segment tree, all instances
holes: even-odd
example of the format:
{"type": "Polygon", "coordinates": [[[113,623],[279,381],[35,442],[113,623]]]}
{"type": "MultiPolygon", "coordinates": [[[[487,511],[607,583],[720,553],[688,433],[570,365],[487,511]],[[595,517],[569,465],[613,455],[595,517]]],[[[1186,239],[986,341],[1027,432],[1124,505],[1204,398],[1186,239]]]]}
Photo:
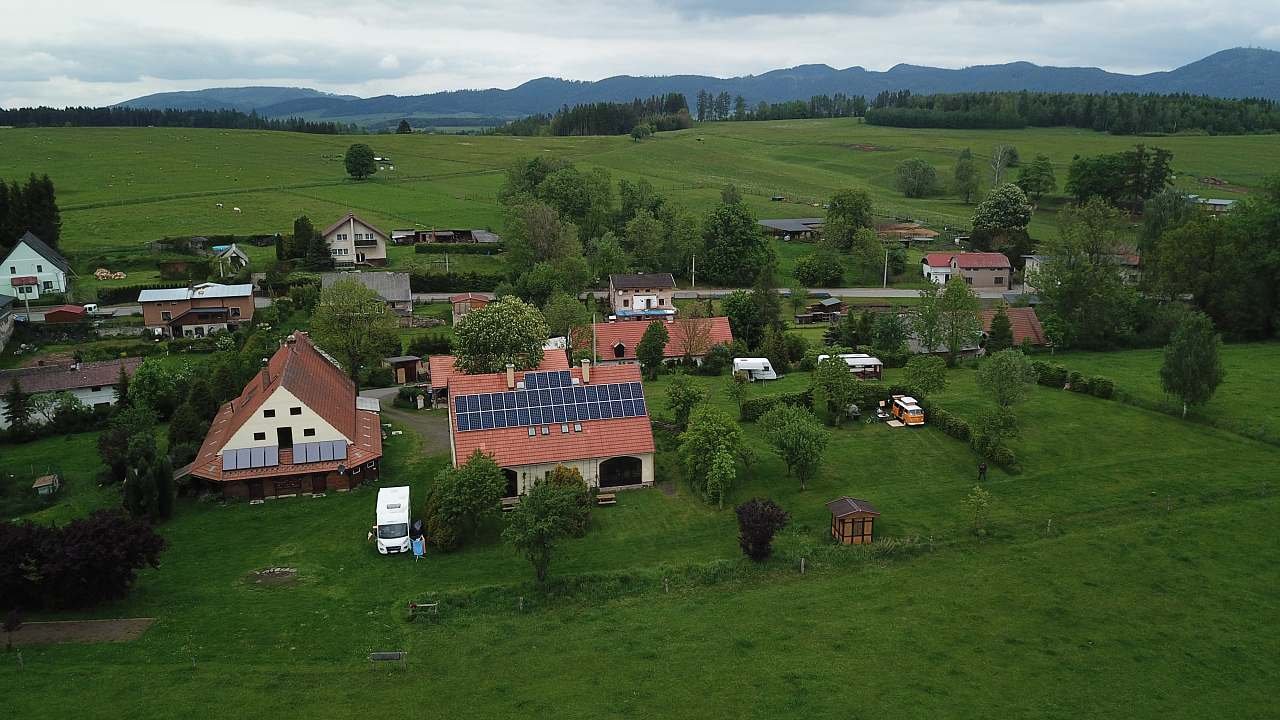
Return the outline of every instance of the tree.
{"type": "Polygon", "coordinates": [[[627,250],[633,259],[637,268],[644,272],[657,272],[666,267],[668,260],[665,256],[664,229],[656,217],[646,209],[640,209],[625,227],[624,241],[627,250]]]}
{"type": "Polygon", "coordinates": [[[721,503],[732,483],[732,479],[717,478],[723,485],[715,488],[708,485],[712,465],[719,453],[734,459],[746,459],[749,455],[741,428],[729,415],[712,406],[701,403],[692,412],[686,429],[680,436],[679,455],[686,479],[707,501],[721,503]]]}
{"type": "Polygon", "coordinates": [[[775,372],[784,374],[790,367],[790,358],[784,332],[779,331],[773,324],[765,327],[764,334],[760,346],[756,349],[759,354],[769,359],[771,365],[775,372]]]}
{"type": "Polygon", "coordinates": [[[847,364],[834,354],[818,363],[811,379],[812,402],[815,413],[828,424],[837,427],[841,425],[858,392],[859,382],[851,373],[847,364]]]}
{"type": "MultiPolygon", "coordinates": [[[[295,219],[293,225],[293,233],[291,241],[286,246],[287,251],[282,258],[278,255],[277,259],[282,260],[306,257],[311,248],[314,237],[317,233],[309,217],[303,215],[295,219]]],[[[325,256],[328,257],[327,244],[325,256]]]]}
{"type": "Polygon", "coordinates": [[[880,281],[886,251],[885,247],[878,237],[875,231],[869,228],[862,228],[855,233],[848,251],[850,258],[850,263],[855,273],[864,281],[872,279],[880,281]]]}
{"type": "Polygon", "coordinates": [[[591,320],[589,313],[581,301],[568,293],[562,292],[554,292],[548,300],[543,309],[543,316],[547,323],[551,337],[564,337],[572,339],[575,329],[583,327],[589,324],[591,320]]]}
{"type": "Polygon", "coordinates": [[[1013,344],[1012,326],[1007,311],[1007,306],[1003,303],[999,303],[992,318],[988,336],[986,348],[988,353],[992,353],[1011,348],[1013,344]]]}
{"type": "Polygon", "coordinates": [[[5,418],[12,434],[21,437],[30,429],[31,400],[30,395],[24,392],[16,377],[11,380],[9,390],[4,394],[5,408],[5,418]]]}
{"type": "Polygon", "coordinates": [[[159,488],[156,482],[156,443],[154,435],[149,432],[130,436],[127,454],[127,464],[122,495],[124,507],[133,517],[155,519],[159,516],[159,488]]]}
{"type": "Polygon", "coordinates": [[[544,356],[543,345],[550,332],[546,322],[536,308],[517,298],[508,296],[490,303],[483,308],[467,313],[455,327],[454,345],[457,357],[457,367],[468,373],[493,373],[503,371],[508,363],[520,370],[536,368],[544,356]]]}
{"type": "Polygon", "coordinates": [[[1030,221],[1032,208],[1021,188],[1013,183],[996,187],[977,207],[972,220],[973,230],[984,231],[993,236],[1002,236],[1014,232],[1025,231],[1030,221]]]}
{"type": "Polygon", "coordinates": [[[733,398],[741,416],[742,407],[747,395],[749,381],[745,374],[741,372],[733,372],[728,377],[726,386],[728,394],[733,398]]]}
{"type": "MultiPolygon", "coordinates": [[[[793,315],[798,315],[805,308],[808,301],[808,289],[802,281],[793,284],[788,290],[788,301],[793,315]]],[[[796,271],[799,280],[799,260],[796,271]]]]}
{"type": "Polygon", "coordinates": [[[865,190],[855,189],[847,189],[835,193],[830,200],[823,227],[823,237],[826,243],[839,250],[848,251],[853,244],[855,234],[860,230],[874,228],[873,209],[871,197],[865,190]]]}
{"type": "Polygon", "coordinates": [[[940,349],[943,344],[942,315],[941,311],[942,305],[943,286],[931,283],[919,292],[919,302],[911,319],[911,329],[921,350],[926,353],[931,353],[940,349]]]}
{"type": "Polygon", "coordinates": [[[736,290],[722,299],[722,309],[729,322],[732,333],[734,338],[746,344],[748,348],[758,347],[763,338],[765,324],[760,315],[760,307],[755,301],[751,293],[743,290],[736,290]]]}
{"type": "Polygon", "coordinates": [[[344,157],[344,164],[348,175],[357,180],[363,180],[377,172],[377,166],[372,149],[365,143],[355,143],[348,147],[344,157]]]}
{"type": "Polygon", "coordinates": [[[396,130],[396,134],[411,134],[413,131],[411,126],[407,119],[400,120],[396,130]]]}
{"type": "Polygon", "coordinates": [[[895,169],[895,187],[909,198],[924,198],[937,193],[938,186],[937,172],[933,165],[922,159],[912,158],[901,162],[895,169]]]}
{"type": "Polygon", "coordinates": [[[723,203],[711,211],[704,221],[703,230],[705,249],[700,268],[707,279],[714,283],[726,286],[741,286],[754,279],[759,269],[773,258],[772,248],[757,223],[754,213],[742,202],[732,203],[723,203]]]}
{"type": "Polygon", "coordinates": [[[1053,166],[1048,156],[1039,153],[1031,163],[1021,168],[1016,183],[1018,187],[1022,189],[1033,205],[1038,205],[1042,197],[1053,192],[1057,189],[1057,181],[1053,166]]]}
{"type": "Polygon", "coordinates": [[[757,420],[769,443],[786,464],[791,477],[799,481],[802,491],[807,489],[807,483],[816,473],[821,464],[823,454],[830,438],[829,434],[807,409],[780,403],[757,420]]]}
{"type": "Polygon", "coordinates": [[[572,223],[563,221],[558,210],[545,202],[530,200],[508,208],[503,239],[509,267],[519,270],[530,268],[539,262],[560,260],[564,258],[580,256],[581,252],[577,227],[572,223]]]}
{"type": "Polygon", "coordinates": [[[973,159],[972,153],[969,148],[965,148],[958,155],[953,172],[953,180],[955,192],[966,203],[972,202],[979,190],[979,175],[973,159]]]}
{"type": "Polygon", "coordinates": [[[1006,409],[1025,401],[1029,396],[1038,376],[1030,361],[1019,349],[1007,349],[996,353],[985,359],[978,369],[976,379],[979,387],[987,391],[997,406],[1006,409]]]}
{"type": "Polygon", "coordinates": [[[121,408],[127,406],[131,400],[129,388],[130,382],[130,376],[126,369],[124,364],[122,363],[117,374],[115,389],[115,400],[117,408],[121,408]]]}
{"type": "Polygon", "coordinates": [[[997,406],[981,412],[972,427],[972,446],[983,458],[995,458],[998,450],[1003,447],[1005,439],[1018,436],[1019,430],[1017,417],[1011,409],[997,406]]]}
{"type": "Polygon", "coordinates": [[[99,435],[97,442],[99,454],[107,468],[107,479],[113,482],[123,481],[130,464],[130,450],[145,447],[132,441],[135,437],[153,435],[156,412],[144,403],[136,403],[117,410],[107,423],[106,427],[99,435]]]}
{"type": "Polygon", "coordinates": [[[602,236],[591,240],[588,245],[588,260],[591,273],[594,278],[603,279],[612,274],[620,274],[628,271],[632,267],[631,259],[616,236],[611,232],[607,232],[602,236]]]}
{"type": "Polygon", "coordinates": [[[766,329],[773,328],[780,331],[785,326],[782,320],[781,305],[781,299],[777,285],[777,266],[775,261],[771,259],[758,270],[753,286],[751,296],[758,309],[758,316],[766,329]]]}
{"type": "Polygon", "coordinates": [[[675,325],[678,331],[672,338],[673,347],[686,361],[703,357],[711,350],[711,333],[714,321],[707,317],[704,309],[696,305],[680,313],[675,321],[675,325]]]}
{"type": "MultiPolygon", "coordinates": [[[[838,287],[843,279],[844,270],[842,258],[836,253],[823,247],[819,247],[816,251],[800,258],[796,262],[793,272],[794,276],[799,282],[811,287],[838,287]]],[[[798,296],[799,302],[798,307],[794,308],[797,313],[802,309],[806,293],[798,296]]],[[[793,292],[793,302],[798,298],[793,292]]]]}
{"type": "Polygon", "coordinates": [[[947,386],[947,370],[945,361],[938,357],[930,355],[918,355],[909,359],[904,369],[904,384],[922,397],[927,397],[934,393],[942,391],[947,386]]]}
{"type": "Polygon", "coordinates": [[[639,123],[632,128],[630,135],[634,142],[640,142],[653,134],[653,126],[647,123],[639,123]]]}
{"type": "Polygon", "coordinates": [[[216,416],[220,405],[218,401],[214,396],[207,373],[201,373],[192,378],[190,382],[187,397],[187,401],[199,419],[210,420],[216,416]]]}
{"type": "MultiPolygon", "coordinates": [[[[11,224],[17,228],[16,235],[28,230],[55,249],[60,242],[61,224],[60,210],[57,205],[54,185],[47,174],[37,177],[33,172],[29,177],[24,188],[18,193],[16,184],[12,186],[10,203],[14,205],[16,196],[19,210],[15,222],[11,219],[11,224]]],[[[14,237],[4,237],[2,242],[10,242],[14,237]]]]}
{"type": "Polygon", "coordinates": [[[340,280],[327,288],[323,289],[311,322],[311,334],[317,345],[335,356],[345,368],[349,376],[358,389],[362,370],[379,365],[383,358],[398,352],[400,347],[397,320],[377,292],[354,280],[340,280]]]}
{"type": "Polygon", "coordinates": [[[718,450],[711,458],[706,470],[707,474],[704,481],[707,500],[717,502],[717,509],[723,509],[724,498],[732,487],[736,479],[736,462],[733,456],[722,450],[718,450]]]}
{"type": "Polygon", "coordinates": [[[445,467],[439,471],[429,492],[423,515],[426,535],[434,545],[446,551],[454,550],[468,534],[472,534],[485,516],[497,511],[507,486],[506,476],[492,457],[477,449],[464,463],[456,467],[445,467]]]}
{"type": "Polygon", "coordinates": [[[976,346],[981,330],[981,325],[978,315],[981,302],[960,276],[952,276],[943,288],[938,303],[940,336],[945,343],[950,364],[966,348],[976,346]]]}
{"type": "Polygon", "coordinates": [[[735,184],[727,184],[721,188],[721,200],[722,204],[732,205],[743,204],[743,199],[735,184]]]}
{"type": "Polygon", "coordinates": [[[636,357],[648,379],[656,379],[664,363],[666,355],[666,346],[670,339],[670,335],[664,324],[659,321],[654,321],[649,324],[636,347],[636,357]]]}
{"type": "Polygon", "coordinates": [[[979,485],[975,485],[965,499],[964,504],[968,511],[974,531],[981,536],[985,534],[985,530],[989,517],[992,500],[991,494],[979,485]]]}
{"type": "Polygon", "coordinates": [[[697,384],[687,375],[678,371],[670,380],[667,390],[667,407],[672,413],[677,426],[682,430],[687,427],[690,415],[696,406],[706,401],[708,396],[706,390],[697,384]]]}
{"type": "Polygon", "coordinates": [[[1018,160],[1018,156],[1016,148],[1011,145],[1002,144],[994,147],[993,149],[990,163],[993,174],[993,186],[1000,186],[1005,168],[1016,165],[1018,160]]]}
{"type": "Polygon", "coordinates": [[[769,499],[754,498],[739,505],[735,510],[738,519],[740,546],[746,556],[756,562],[762,562],[772,555],[772,541],[777,531],[786,526],[790,518],[789,514],[769,499]]]}
{"type": "Polygon", "coordinates": [[[200,414],[191,403],[187,402],[179,406],[171,419],[168,430],[168,441],[170,449],[189,443],[198,443],[202,442],[208,427],[200,414]]]}
{"type": "Polygon", "coordinates": [[[1189,407],[1204,405],[1213,395],[1225,376],[1220,357],[1221,340],[1216,333],[1211,320],[1203,313],[1187,313],[1176,328],[1164,352],[1164,359],[1160,372],[1161,385],[1166,392],[1182,401],[1182,418],[1186,417],[1189,407]]]}
{"type": "Polygon", "coordinates": [[[502,532],[503,540],[526,557],[534,567],[536,581],[540,584],[545,582],[554,549],[558,540],[572,535],[580,514],[576,495],[572,489],[561,487],[547,480],[539,480],[508,516],[506,525],[502,532]]]}
{"type": "Polygon", "coordinates": [[[889,312],[878,314],[875,319],[872,331],[872,346],[878,351],[888,354],[897,354],[902,352],[906,349],[908,334],[908,329],[901,316],[896,313],[889,312]]]}

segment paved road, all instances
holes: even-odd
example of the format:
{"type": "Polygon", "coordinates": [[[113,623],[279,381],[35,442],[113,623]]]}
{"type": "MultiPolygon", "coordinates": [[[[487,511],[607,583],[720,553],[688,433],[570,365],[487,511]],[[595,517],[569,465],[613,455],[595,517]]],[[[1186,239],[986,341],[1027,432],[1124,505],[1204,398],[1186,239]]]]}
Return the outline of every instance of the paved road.
{"type": "MultiPolygon", "coordinates": [[[[842,297],[879,299],[908,298],[918,297],[919,293],[918,289],[860,287],[845,287],[841,288],[810,288],[810,294],[825,293],[831,296],[842,297]]],[[[675,290],[674,297],[678,299],[691,299],[722,298],[740,289],[749,291],[751,288],[709,288],[701,289],[675,290]]],[[[415,293],[412,300],[416,303],[448,302],[449,297],[458,293],[415,293]]],[[[977,295],[984,299],[1000,299],[1004,293],[997,291],[978,291],[977,295]]],[[[590,296],[600,299],[607,299],[608,291],[591,291],[590,296]]],[[[493,293],[478,292],[474,294],[492,299],[493,293]]],[[[780,288],[779,293],[784,296],[789,296],[791,291],[780,288]]]]}

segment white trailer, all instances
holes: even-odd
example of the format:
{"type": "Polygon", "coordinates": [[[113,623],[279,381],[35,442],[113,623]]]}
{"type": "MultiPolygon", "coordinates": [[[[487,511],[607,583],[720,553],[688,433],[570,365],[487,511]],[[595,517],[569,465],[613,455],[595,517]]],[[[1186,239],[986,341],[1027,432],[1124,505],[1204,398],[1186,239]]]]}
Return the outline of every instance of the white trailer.
{"type": "Polygon", "coordinates": [[[733,362],[733,369],[735,373],[741,372],[745,374],[750,381],[763,380],[776,380],[778,376],[767,358],[735,358],[733,362]]]}
{"type": "MultiPolygon", "coordinates": [[[[864,379],[868,378],[881,379],[883,371],[883,364],[879,359],[869,355],[860,353],[840,354],[835,357],[844,361],[854,375],[864,379]]],[[[830,358],[830,355],[823,354],[817,356],[817,362],[820,363],[830,358]]]]}
{"type": "Polygon", "coordinates": [[[380,488],[378,492],[376,514],[376,543],[379,554],[391,554],[408,552],[411,546],[409,537],[410,517],[410,488],[406,486],[380,488]]]}

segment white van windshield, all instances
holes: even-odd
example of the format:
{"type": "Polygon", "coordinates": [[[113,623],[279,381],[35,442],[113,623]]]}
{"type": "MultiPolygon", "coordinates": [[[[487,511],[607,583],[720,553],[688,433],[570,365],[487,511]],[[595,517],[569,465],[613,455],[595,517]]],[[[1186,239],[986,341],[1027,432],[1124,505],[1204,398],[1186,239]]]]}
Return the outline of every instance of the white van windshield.
{"type": "Polygon", "coordinates": [[[394,539],[407,536],[408,532],[408,523],[398,523],[396,524],[379,525],[378,530],[378,537],[381,539],[394,539]]]}

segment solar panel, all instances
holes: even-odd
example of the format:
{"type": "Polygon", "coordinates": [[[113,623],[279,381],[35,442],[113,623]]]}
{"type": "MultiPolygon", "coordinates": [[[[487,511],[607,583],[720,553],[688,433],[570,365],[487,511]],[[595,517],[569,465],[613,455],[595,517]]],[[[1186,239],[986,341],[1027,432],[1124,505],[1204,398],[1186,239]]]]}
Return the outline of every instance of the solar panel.
{"type": "Polygon", "coordinates": [[[265,463],[265,448],[256,447],[250,449],[251,451],[250,467],[255,468],[263,467],[265,463]]]}
{"type": "Polygon", "coordinates": [[[573,423],[589,420],[645,416],[647,410],[644,400],[642,383],[636,382],[596,385],[573,385],[569,371],[526,373],[526,389],[461,396],[454,398],[455,426],[459,432],[487,429],[495,429],[573,423]]]}
{"type": "Polygon", "coordinates": [[[225,471],[238,469],[235,462],[236,454],[234,450],[228,450],[223,452],[222,457],[223,461],[223,465],[222,469],[225,471]]]}

